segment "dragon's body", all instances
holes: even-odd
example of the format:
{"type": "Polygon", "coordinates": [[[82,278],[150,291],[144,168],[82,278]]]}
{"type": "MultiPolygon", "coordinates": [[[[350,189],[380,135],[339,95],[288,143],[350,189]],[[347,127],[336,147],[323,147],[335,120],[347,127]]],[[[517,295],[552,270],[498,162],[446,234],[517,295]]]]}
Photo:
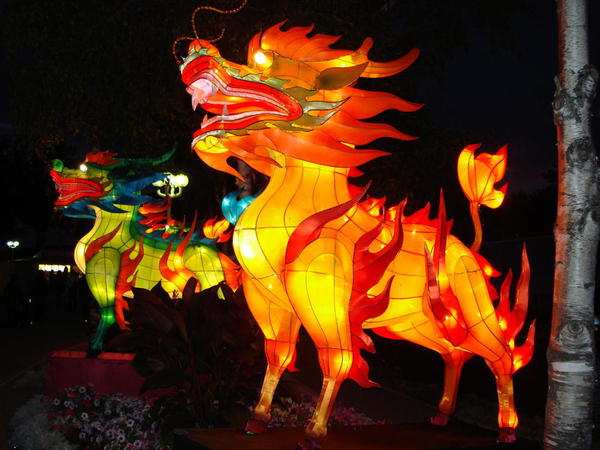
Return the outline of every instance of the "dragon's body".
{"type": "MultiPolygon", "coordinates": [[[[450,234],[442,200],[437,220],[429,220],[428,208],[405,218],[402,205],[384,212],[376,199],[359,202],[366,190],[350,185],[349,178],[356,175],[356,167],[385,153],[375,150],[354,148],[380,138],[413,139],[388,125],[361,121],[388,109],[414,111],[421,106],[387,93],[363,91],[353,87],[360,76],[375,78],[393,75],[407,68],[419,55],[415,49],[397,61],[376,64],[366,56],[373,41],[367,39],[357,51],[330,49],[335,37],[318,34],[307,38],[312,28],[292,28],[283,32],[279,24],[254,37],[248,49],[248,66],[224,60],[210,42],[194,39],[180,69],[194,108],[199,105],[218,116],[204,119],[191,147],[210,167],[239,176],[226,160],[233,155],[270,178],[268,185],[241,216],[235,227],[233,245],[243,270],[243,287],[250,308],[264,334],[268,365],[260,397],[247,430],[257,432],[268,422],[272,397],[283,370],[292,369],[299,327],[303,325],[316,345],[323,376],[322,392],[306,433],[313,445],[325,436],[328,417],[343,379],[352,378],[364,386],[372,386],[360,349],[373,350],[373,344],[362,328],[369,328],[382,336],[411,341],[441,353],[446,365],[445,388],[434,423],[443,424],[454,409],[458,382],[463,363],[474,354],[484,358],[496,377],[500,408],[498,418],[503,440],[511,440],[518,421],[513,402],[512,373],[530,358],[531,344],[515,349],[513,336],[522,328],[523,316],[516,321],[509,310],[497,311],[491,303],[495,293],[484,270],[493,270],[486,261],[450,234]]],[[[525,257],[521,285],[526,285],[528,271],[525,257]]],[[[507,302],[505,287],[503,305],[507,302]]]]}
{"type": "Polygon", "coordinates": [[[143,188],[165,178],[165,174],[154,172],[136,173],[136,169],[158,163],[165,159],[140,161],[120,159],[112,159],[114,155],[107,152],[88,153],[85,163],[78,169],[67,169],[56,159],[51,174],[59,194],[56,204],[66,216],[95,219],[91,230],[77,242],[74,254],[76,264],[86,278],[87,283],[100,308],[100,322],[90,348],[95,351],[101,350],[105,331],[116,321],[124,329],[127,325],[123,310],[128,309],[125,297],[131,296],[131,287],[151,289],[160,282],[163,289],[173,297],[179,296],[190,277],[195,277],[202,289],[215,285],[224,280],[226,273],[235,284],[234,265],[226,256],[218,252],[214,246],[203,243],[193,236],[195,220],[187,233],[184,226],[169,220],[170,227],[164,224],[166,205],[139,193],[143,188]]]}

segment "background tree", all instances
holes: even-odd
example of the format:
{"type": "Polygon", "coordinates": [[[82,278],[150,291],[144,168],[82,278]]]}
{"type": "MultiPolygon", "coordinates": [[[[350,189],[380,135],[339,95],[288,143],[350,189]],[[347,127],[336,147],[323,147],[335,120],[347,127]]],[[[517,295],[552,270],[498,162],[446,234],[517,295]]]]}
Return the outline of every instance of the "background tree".
{"type": "Polygon", "coordinates": [[[558,207],[555,234],[556,247],[554,301],[550,343],[547,352],[549,379],[544,446],[549,449],[585,449],[591,446],[593,422],[594,350],[594,302],[596,263],[600,215],[599,190],[600,175],[591,134],[591,103],[595,95],[598,73],[589,63],[586,0],[558,0],[559,40],[559,72],[554,102],[554,114],[558,135],[558,207]]]}

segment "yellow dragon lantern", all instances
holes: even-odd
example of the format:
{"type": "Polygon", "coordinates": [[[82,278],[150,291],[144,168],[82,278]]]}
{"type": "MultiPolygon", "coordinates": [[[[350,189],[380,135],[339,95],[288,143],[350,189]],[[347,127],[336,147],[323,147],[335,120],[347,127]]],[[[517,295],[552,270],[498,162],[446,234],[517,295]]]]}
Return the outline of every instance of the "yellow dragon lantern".
{"type": "Polygon", "coordinates": [[[420,53],[414,49],[398,60],[382,63],[371,61],[367,54],[373,43],[370,37],[355,51],[329,48],[338,38],[312,32],[312,27],[294,27],[284,31],[280,23],[255,36],[249,44],[247,66],[225,60],[211,42],[195,37],[179,67],[194,109],[200,106],[207,112],[193,139],[192,148],[208,166],[242,178],[226,160],[235,156],[270,178],[267,186],[239,218],[232,238],[235,251],[243,270],[243,288],[250,309],[264,333],[267,368],[260,396],[246,430],[254,434],[266,430],[273,396],[283,370],[294,370],[295,348],[300,326],[304,326],[317,348],[323,379],[320,397],[299,448],[319,448],[326,435],[328,418],[341,383],[348,377],[366,387],[377,385],[368,379],[368,366],[359,351],[375,351],[364,328],[391,339],[405,339],[438,352],[445,362],[444,391],[433,424],[444,425],[454,408],[462,364],[475,354],[483,357],[496,378],[499,404],[500,441],[513,441],[518,420],[513,401],[513,373],[532,357],[532,332],[524,346],[514,348],[514,337],[522,327],[527,306],[528,266],[525,252],[515,308],[510,309],[510,279],[503,284],[501,306],[495,309],[492,301],[496,296],[488,278],[497,274],[485,260],[450,234],[442,200],[438,219],[430,220],[427,208],[406,218],[402,204],[383,213],[380,201],[360,201],[366,190],[349,184],[349,178],[360,172],[355,167],[387,153],[372,149],[357,148],[383,137],[405,140],[414,139],[389,125],[363,121],[389,109],[411,112],[421,107],[389,93],[365,91],[354,86],[358,79],[393,76],[410,66],[420,53]]]}

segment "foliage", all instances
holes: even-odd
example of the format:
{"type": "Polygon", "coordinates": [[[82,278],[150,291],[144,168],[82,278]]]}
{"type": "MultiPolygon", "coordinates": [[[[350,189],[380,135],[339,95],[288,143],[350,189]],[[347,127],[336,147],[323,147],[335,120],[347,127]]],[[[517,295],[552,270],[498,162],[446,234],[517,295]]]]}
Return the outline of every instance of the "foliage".
{"type": "Polygon", "coordinates": [[[169,433],[174,427],[193,426],[215,426],[229,424],[228,413],[250,403],[264,367],[261,336],[248,311],[242,295],[233,293],[224,283],[198,293],[194,293],[196,281],[191,279],[184,290],[182,298],[174,301],[157,285],[152,291],[133,289],[134,297],[130,302],[129,320],[132,331],[118,336],[108,343],[109,347],[126,348],[137,353],[133,365],[143,377],[147,377],[142,390],[167,389],[154,403],[153,411],[161,417],[163,433],[169,433]],[[219,290],[225,293],[226,299],[219,299],[219,290]]]}
{"type": "Polygon", "coordinates": [[[16,414],[12,421],[14,431],[12,439],[14,444],[33,449],[54,448],[119,449],[161,449],[166,447],[160,442],[158,424],[151,415],[151,406],[147,401],[137,398],[124,396],[120,394],[101,394],[94,392],[92,385],[71,387],[55,395],[41,397],[37,396],[16,414]],[[32,410],[37,418],[32,424],[32,410]],[[35,434],[30,435],[32,429],[36,430],[35,434]]]}

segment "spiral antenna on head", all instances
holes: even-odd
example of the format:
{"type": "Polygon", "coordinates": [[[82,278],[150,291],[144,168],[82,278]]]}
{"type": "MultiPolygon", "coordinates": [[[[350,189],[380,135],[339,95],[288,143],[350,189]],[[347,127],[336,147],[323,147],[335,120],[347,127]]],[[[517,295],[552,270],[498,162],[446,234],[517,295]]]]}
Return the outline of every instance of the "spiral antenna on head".
{"type": "MultiPolygon", "coordinates": [[[[246,4],[248,0],[243,0],[240,6],[234,9],[228,10],[222,10],[212,6],[204,5],[198,7],[193,11],[191,21],[194,34],[196,39],[200,39],[197,31],[195,18],[197,13],[202,10],[206,10],[216,12],[220,14],[234,14],[238,12],[243,9],[246,4]]],[[[222,28],[220,34],[215,38],[205,40],[211,43],[215,42],[221,39],[226,28],[222,28]]]]}
{"type": "Polygon", "coordinates": [[[171,51],[174,58],[177,62],[179,64],[183,63],[183,58],[177,55],[177,46],[179,42],[186,41],[192,41],[195,39],[191,37],[177,37],[179,38],[175,39],[172,45],[171,51]]]}

